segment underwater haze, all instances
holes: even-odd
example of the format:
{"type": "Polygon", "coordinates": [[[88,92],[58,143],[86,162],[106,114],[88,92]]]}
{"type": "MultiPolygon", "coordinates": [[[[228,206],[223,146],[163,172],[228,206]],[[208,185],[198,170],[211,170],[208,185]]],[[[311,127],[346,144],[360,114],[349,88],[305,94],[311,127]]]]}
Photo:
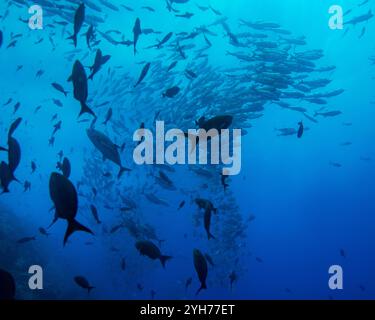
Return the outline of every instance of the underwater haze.
{"type": "MultiPolygon", "coordinates": [[[[373,142],[375,110],[374,78],[375,74],[375,25],[373,0],[322,1],[300,0],[124,0],[2,0],[0,4],[0,54],[1,76],[0,99],[0,177],[2,193],[0,199],[0,297],[24,299],[373,299],[375,295],[375,235],[375,151],[373,142]],[[136,130],[155,132],[156,121],[163,121],[166,129],[178,128],[184,133],[189,129],[241,129],[241,169],[238,175],[222,176],[223,164],[136,164],[132,152],[145,143],[145,135],[139,142],[132,140],[136,130]],[[43,289],[31,290],[29,267],[39,265],[43,271],[43,289]],[[337,266],[342,276],[333,289],[330,266],[337,266]],[[339,27],[340,9],[328,13],[332,5],[342,6],[343,28],[339,27]],[[9,273],[16,286],[6,285],[9,273]]],[[[186,134],[179,138],[187,142],[196,139],[186,134]]]]}

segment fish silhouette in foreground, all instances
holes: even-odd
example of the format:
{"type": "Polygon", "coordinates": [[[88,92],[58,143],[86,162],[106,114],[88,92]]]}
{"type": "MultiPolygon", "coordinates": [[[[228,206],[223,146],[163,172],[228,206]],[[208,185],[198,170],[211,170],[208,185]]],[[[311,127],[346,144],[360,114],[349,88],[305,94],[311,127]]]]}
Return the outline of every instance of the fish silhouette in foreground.
{"type": "Polygon", "coordinates": [[[63,175],[59,173],[53,172],[50,177],[49,184],[49,190],[50,196],[54,204],[55,212],[54,220],[51,224],[51,227],[59,218],[62,219],[67,220],[68,226],[64,238],[64,247],[69,237],[75,232],[78,231],[83,231],[92,234],[94,233],[88,228],[80,224],[75,218],[77,214],[78,206],[78,197],[77,192],[73,184],[63,175]]]}
{"type": "Polygon", "coordinates": [[[87,76],[83,66],[78,59],[74,64],[72,74],[67,81],[72,81],[73,85],[74,93],[74,98],[81,103],[81,109],[79,115],[80,116],[85,113],[88,113],[96,117],[95,113],[88,107],[86,103],[88,95],[88,91],[87,76]]]}
{"type": "Polygon", "coordinates": [[[68,38],[68,39],[72,39],[74,43],[74,46],[77,47],[77,36],[81,28],[85,18],[85,6],[83,2],[77,9],[75,13],[74,20],[74,28],[73,35],[69,37],[68,38]]]}
{"type": "Polygon", "coordinates": [[[207,288],[206,282],[208,270],[207,262],[204,256],[198,249],[193,249],[193,254],[194,266],[201,284],[200,288],[197,290],[196,295],[198,295],[200,291],[207,288]]]}
{"type": "Polygon", "coordinates": [[[95,288],[96,287],[91,286],[87,279],[85,277],[81,276],[77,276],[73,278],[75,279],[74,280],[77,285],[84,289],[87,289],[88,291],[89,294],[91,290],[95,288]]]}
{"type": "Polygon", "coordinates": [[[145,240],[147,241],[137,241],[135,245],[136,249],[140,252],[140,254],[148,257],[153,260],[159,259],[164,269],[165,267],[166,261],[170,260],[173,257],[169,256],[163,255],[158,247],[150,241],[145,240]]]}
{"type": "Polygon", "coordinates": [[[12,275],[8,272],[2,269],[0,269],[0,301],[5,300],[14,300],[15,298],[16,290],[16,286],[15,281],[12,275]]]}
{"type": "Polygon", "coordinates": [[[119,166],[120,168],[118,175],[119,179],[123,173],[127,171],[131,171],[132,170],[122,166],[119,151],[119,146],[115,145],[107,136],[100,132],[92,128],[87,129],[87,134],[90,140],[94,145],[102,154],[104,160],[108,159],[119,166]]]}

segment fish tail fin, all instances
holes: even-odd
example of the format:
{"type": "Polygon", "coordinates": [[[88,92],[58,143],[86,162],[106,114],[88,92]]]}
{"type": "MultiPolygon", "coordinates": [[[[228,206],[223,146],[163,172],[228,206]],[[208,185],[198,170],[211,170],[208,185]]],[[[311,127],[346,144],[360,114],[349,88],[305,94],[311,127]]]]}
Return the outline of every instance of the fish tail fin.
{"type": "Polygon", "coordinates": [[[171,259],[173,258],[170,256],[162,256],[164,255],[160,256],[160,260],[163,267],[164,268],[165,268],[166,262],[171,259]]]}
{"type": "Polygon", "coordinates": [[[93,80],[93,74],[90,74],[88,78],[88,80],[93,80]]]}
{"type": "Polygon", "coordinates": [[[94,286],[90,286],[86,289],[88,290],[88,294],[90,294],[91,290],[96,288],[94,286]]]}
{"type": "Polygon", "coordinates": [[[74,232],[79,231],[87,232],[88,233],[93,234],[93,232],[88,228],[84,226],[77,221],[73,219],[73,220],[68,221],[68,225],[64,238],[64,247],[68,239],[74,232]]]}
{"type": "Polygon", "coordinates": [[[64,91],[63,93],[65,97],[67,97],[68,91],[64,91]]]}
{"type": "Polygon", "coordinates": [[[125,167],[121,167],[118,174],[118,179],[121,178],[122,174],[125,172],[129,172],[132,170],[130,169],[125,167]]]}
{"type": "Polygon", "coordinates": [[[92,115],[96,118],[96,116],[94,112],[88,107],[86,103],[82,102],[81,103],[81,110],[79,116],[79,117],[85,113],[88,113],[92,115]]]}
{"type": "Polygon", "coordinates": [[[207,289],[206,283],[202,283],[200,288],[197,290],[196,295],[197,296],[200,292],[201,290],[206,289],[207,289]]]}

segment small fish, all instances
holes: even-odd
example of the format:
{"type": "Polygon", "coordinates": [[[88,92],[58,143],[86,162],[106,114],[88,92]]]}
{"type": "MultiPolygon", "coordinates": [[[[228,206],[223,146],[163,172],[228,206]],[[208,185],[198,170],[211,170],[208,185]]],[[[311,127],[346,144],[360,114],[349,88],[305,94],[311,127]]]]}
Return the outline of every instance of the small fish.
{"type": "Polygon", "coordinates": [[[109,108],[104,121],[102,124],[104,125],[108,125],[106,124],[111,120],[113,113],[113,112],[112,108],[109,108]]]}
{"type": "Polygon", "coordinates": [[[198,295],[201,290],[206,289],[207,289],[206,281],[208,272],[208,268],[206,259],[202,253],[197,249],[193,249],[193,254],[194,266],[200,282],[201,284],[200,288],[197,290],[196,295],[198,295]]]}
{"type": "Polygon", "coordinates": [[[230,275],[229,274],[230,284],[231,291],[233,287],[233,284],[236,280],[237,282],[237,273],[236,275],[235,271],[232,271],[230,275]]]}
{"type": "Polygon", "coordinates": [[[92,203],[90,206],[91,212],[93,216],[97,223],[97,224],[101,224],[101,221],[100,221],[97,209],[92,203]]]}
{"type": "Polygon", "coordinates": [[[32,169],[31,173],[34,173],[36,171],[37,167],[35,162],[33,160],[31,163],[31,171],[32,169]]]}
{"type": "Polygon", "coordinates": [[[184,207],[185,203],[184,199],[182,202],[181,200],[181,204],[180,202],[178,209],[176,210],[179,210],[184,207]]]}
{"type": "Polygon", "coordinates": [[[126,262],[125,258],[122,258],[121,260],[120,267],[122,271],[125,271],[126,267],[126,262]]]}
{"type": "Polygon", "coordinates": [[[303,136],[304,130],[304,126],[302,121],[298,123],[299,127],[297,134],[297,136],[299,139],[303,136]]]}
{"type": "Polygon", "coordinates": [[[5,106],[11,103],[13,100],[12,98],[9,98],[7,102],[2,105],[5,106]]]}
{"type": "Polygon", "coordinates": [[[162,94],[162,96],[163,98],[168,97],[168,98],[172,98],[176,96],[180,91],[180,88],[176,86],[173,87],[168,89],[162,94]]]}
{"type": "Polygon", "coordinates": [[[62,93],[66,96],[67,96],[68,92],[64,90],[64,88],[59,84],[55,82],[51,84],[53,88],[54,88],[58,91],[62,93]]]}
{"type": "Polygon", "coordinates": [[[171,259],[173,257],[169,256],[163,255],[158,247],[150,241],[144,240],[146,241],[137,241],[135,245],[136,249],[140,252],[140,254],[148,257],[153,260],[159,259],[164,269],[167,261],[171,259]]]}
{"type": "Polygon", "coordinates": [[[347,257],[346,252],[344,249],[340,249],[340,253],[341,257],[346,258],[347,257]]]}
{"type": "Polygon", "coordinates": [[[27,243],[33,241],[37,240],[36,239],[36,237],[34,236],[32,237],[25,237],[18,240],[17,241],[18,244],[22,244],[27,243]]]}
{"type": "Polygon", "coordinates": [[[51,234],[49,233],[42,227],[41,227],[38,229],[40,233],[41,234],[47,237],[51,234]]]}
{"type": "Polygon", "coordinates": [[[168,72],[175,68],[178,62],[179,61],[175,61],[173,62],[172,62],[170,66],[169,66],[167,70],[168,72]]]}
{"type": "Polygon", "coordinates": [[[343,166],[339,163],[330,161],[330,163],[328,163],[332,166],[337,168],[341,168],[343,166]]]}
{"type": "Polygon", "coordinates": [[[74,282],[80,287],[88,290],[88,292],[89,294],[91,290],[95,288],[96,287],[91,286],[86,278],[81,276],[77,276],[75,277],[74,278],[74,282]]]}
{"type": "Polygon", "coordinates": [[[147,63],[142,70],[141,74],[137,82],[134,86],[134,88],[138,86],[144,79],[148,73],[151,65],[150,63],[147,63]]]}
{"type": "Polygon", "coordinates": [[[141,24],[141,22],[139,18],[137,18],[133,29],[133,35],[134,55],[136,55],[137,51],[137,45],[139,38],[142,33],[141,24]]]}

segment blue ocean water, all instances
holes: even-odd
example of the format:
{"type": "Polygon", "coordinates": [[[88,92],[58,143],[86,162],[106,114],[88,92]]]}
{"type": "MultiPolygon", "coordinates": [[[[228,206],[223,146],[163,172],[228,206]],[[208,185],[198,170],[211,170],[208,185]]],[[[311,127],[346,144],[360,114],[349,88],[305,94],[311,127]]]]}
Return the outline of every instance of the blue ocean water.
{"type": "MultiPolygon", "coordinates": [[[[371,58],[375,53],[372,37],[375,29],[374,18],[355,24],[347,23],[373,9],[373,1],[357,1],[259,0],[211,1],[201,0],[170,4],[172,9],[168,9],[165,1],[109,1],[86,1],[86,18],[78,35],[77,49],[68,38],[73,32],[74,14],[81,1],[17,1],[1,1],[1,28],[3,39],[0,49],[1,81],[0,145],[7,148],[9,127],[19,116],[23,120],[13,135],[21,146],[21,161],[14,174],[20,183],[14,181],[9,185],[10,192],[0,195],[0,268],[13,274],[17,287],[16,297],[22,299],[151,299],[207,299],[372,299],[375,293],[373,246],[375,180],[373,136],[374,98],[374,69],[371,58]],[[247,134],[242,137],[242,168],[239,175],[228,178],[228,187],[224,192],[219,173],[221,167],[182,165],[165,168],[135,165],[132,155],[134,149],[133,132],[142,125],[153,130],[156,118],[171,128],[196,128],[195,121],[202,117],[210,118],[224,114],[234,115],[231,128],[245,129],[247,134]],[[121,156],[122,165],[133,169],[117,178],[118,166],[102,157],[85,132],[92,124],[93,116],[86,114],[78,118],[81,103],[74,98],[72,82],[67,82],[76,59],[85,67],[93,64],[98,49],[111,57],[88,83],[88,104],[98,117],[94,127],[119,146],[126,144],[121,156]],[[70,180],[78,191],[78,206],[77,220],[92,230],[94,235],[82,232],[73,233],[65,247],[63,241],[67,223],[61,218],[48,230],[54,215],[49,190],[50,174],[56,170],[60,150],[71,163],[70,180]],[[193,261],[194,248],[211,256],[215,266],[208,265],[207,289],[195,294],[200,285],[193,261]],[[138,240],[150,240],[164,253],[173,257],[163,268],[159,262],[140,255],[135,246],[138,240]],[[208,240],[203,224],[204,212],[195,203],[196,198],[208,198],[219,211],[211,216],[211,229],[216,239],[208,240]],[[342,6],[346,23],[343,30],[330,30],[328,9],[333,4],[342,6]],[[28,7],[38,3],[43,9],[43,30],[30,30],[28,7]],[[30,290],[28,269],[32,264],[43,267],[43,290],[30,290]],[[330,290],[328,268],[339,264],[343,271],[343,290],[330,290]],[[127,45],[118,42],[133,39],[133,28],[138,17],[143,30],[134,56],[133,44],[127,45]],[[73,281],[76,276],[85,277],[94,288],[89,294],[73,281]],[[324,56],[318,59],[299,58],[296,68],[296,57],[312,50],[323,50],[324,56]],[[306,129],[299,140],[295,131],[283,137],[278,129],[297,129],[301,120],[306,129]],[[162,98],[162,92],[176,85],[182,90],[174,99],[162,98]],[[146,62],[152,65],[141,86],[133,88],[146,62]],[[88,48],[85,35],[91,22],[97,40],[91,40],[92,50],[88,48]],[[160,184],[160,170],[174,183],[175,191],[160,184]],[[149,48],[163,39],[171,31],[173,38],[160,48],[149,48]],[[90,205],[95,205],[102,223],[98,225],[90,210],[90,205]],[[248,112],[243,109],[249,104],[263,107],[260,112],[248,112]],[[314,88],[310,81],[328,79],[327,85],[314,88]],[[68,93],[66,97],[50,85],[60,83],[68,93]],[[288,99],[283,92],[299,92],[302,96],[296,99],[288,99]],[[106,125],[102,124],[110,107],[114,114],[106,125]],[[344,89],[341,94],[325,98],[324,93],[344,89]],[[21,238],[34,236],[36,240],[18,243],[21,238]],[[158,205],[150,199],[152,195],[166,203],[158,205]],[[24,181],[31,182],[31,190],[24,192],[24,181]],[[62,128],[52,135],[54,127],[60,120],[62,128]],[[194,71],[196,78],[187,78],[186,70],[194,71]],[[171,72],[166,71],[173,61],[179,62],[171,72]],[[47,237],[38,231],[41,226],[51,234],[47,237]],[[187,12],[195,14],[190,18],[177,17],[187,12]],[[316,71],[327,66],[336,66],[330,71],[316,71]],[[331,111],[342,111],[336,116],[323,115],[331,111]],[[314,94],[325,101],[311,102],[314,94]],[[304,113],[289,108],[305,108],[304,113]],[[231,286],[230,274],[237,278],[231,286]],[[159,32],[146,34],[147,28],[159,32]],[[32,174],[31,162],[37,165],[32,174]],[[178,211],[181,200],[186,204],[178,211]],[[289,31],[282,34],[272,29],[289,31]],[[185,288],[190,277],[193,283],[185,288]],[[261,23],[278,24],[271,27],[261,23]],[[49,146],[51,136],[56,140],[49,146]]],[[[1,151],[1,161],[8,162],[8,151],[1,151]]]]}

